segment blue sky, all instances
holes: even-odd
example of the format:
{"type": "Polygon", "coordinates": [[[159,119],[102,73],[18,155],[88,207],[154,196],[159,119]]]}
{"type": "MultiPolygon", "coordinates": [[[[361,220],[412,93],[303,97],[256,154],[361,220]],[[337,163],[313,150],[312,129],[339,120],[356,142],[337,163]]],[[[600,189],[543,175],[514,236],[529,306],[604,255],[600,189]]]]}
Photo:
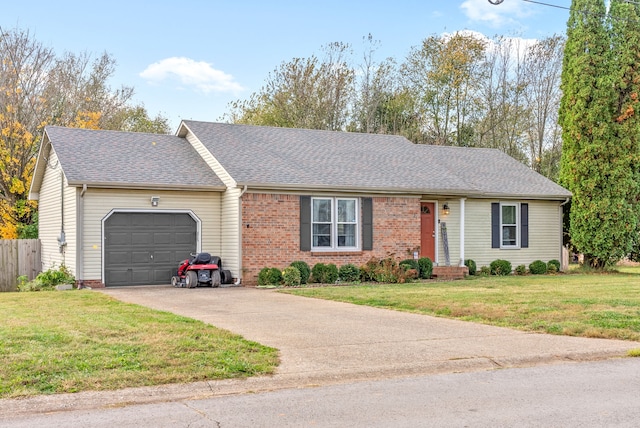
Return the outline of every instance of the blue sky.
{"type": "MultiPolygon", "coordinates": [[[[564,33],[569,11],[524,0],[505,0],[499,5],[492,5],[486,0],[350,0],[271,0],[255,1],[183,0],[179,1],[113,0],[106,2],[32,0],[4,2],[0,16],[0,27],[5,30],[16,28],[28,30],[34,38],[59,53],[88,51],[96,56],[106,51],[117,60],[117,70],[110,84],[114,88],[123,85],[135,87],[135,102],[144,104],[150,115],[164,114],[175,130],[181,119],[216,121],[226,112],[230,101],[247,98],[262,86],[268,74],[284,61],[319,54],[321,46],[334,42],[350,43],[358,54],[362,51],[363,38],[370,33],[381,43],[376,55],[379,60],[390,56],[401,62],[410,50],[430,35],[461,30],[474,30],[489,36],[499,35],[538,38],[564,33]]],[[[568,8],[571,0],[546,0],[545,2],[568,8]]]]}

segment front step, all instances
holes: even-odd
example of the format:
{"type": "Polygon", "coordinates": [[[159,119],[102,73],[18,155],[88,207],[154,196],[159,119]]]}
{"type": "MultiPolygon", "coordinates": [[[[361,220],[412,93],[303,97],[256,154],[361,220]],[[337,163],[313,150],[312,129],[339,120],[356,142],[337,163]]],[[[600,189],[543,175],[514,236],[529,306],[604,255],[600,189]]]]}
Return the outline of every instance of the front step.
{"type": "Polygon", "coordinates": [[[464,279],[468,274],[468,267],[466,266],[458,267],[460,266],[434,266],[432,273],[433,278],[440,280],[451,280],[464,279]]]}

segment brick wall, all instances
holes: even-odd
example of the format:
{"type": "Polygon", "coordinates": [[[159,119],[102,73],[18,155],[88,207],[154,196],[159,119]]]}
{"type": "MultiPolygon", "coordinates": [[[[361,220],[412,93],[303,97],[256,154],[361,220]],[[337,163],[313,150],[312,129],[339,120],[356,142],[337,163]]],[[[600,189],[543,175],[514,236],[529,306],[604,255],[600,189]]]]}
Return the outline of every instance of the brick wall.
{"type": "Polygon", "coordinates": [[[299,233],[300,217],[299,195],[245,193],[242,198],[242,249],[243,285],[256,285],[258,272],[265,267],[285,268],[294,260],[302,260],[308,263],[310,267],[317,263],[334,263],[339,267],[350,262],[358,266],[373,257],[386,257],[391,255],[399,260],[411,257],[409,252],[420,245],[420,201],[416,198],[392,197],[373,197],[373,251],[318,253],[300,251],[299,233]]]}

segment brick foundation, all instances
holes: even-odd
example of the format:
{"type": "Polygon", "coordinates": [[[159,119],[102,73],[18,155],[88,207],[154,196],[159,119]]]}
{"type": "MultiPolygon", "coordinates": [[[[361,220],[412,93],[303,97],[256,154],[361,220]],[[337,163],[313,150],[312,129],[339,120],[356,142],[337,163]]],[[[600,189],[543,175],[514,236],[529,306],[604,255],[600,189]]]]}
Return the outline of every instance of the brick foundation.
{"type": "Polygon", "coordinates": [[[338,267],[350,263],[360,266],[372,257],[382,258],[392,256],[398,260],[410,258],[413,250],[420,245],[420,201],[416,198],[390,197],[373,197],[373,251],[337,252],[332,253],[300,251],[300,197],[296,195],[247,193],[242,196],[242,247],[243,285],[257,285],[257,276],[260,270],[265,267],[285,268],[293,261],[300,260],[307,262],[311,268],[316,263],[335,263],[338,267]]]}
{"type": "Polygon", "coordinates": [[[442,280],[447,280],[464,279],[468,274],[468,267],[466,266],[458,267],[460,266],[434,266],[432,274],[435,279],[442,280]]]}
{"type": "MultiPolygon", "coordinates": [[[[84,287],[97,288],[105,288],[105,284],[100,280],[83,280],[82,282],[82,286],[84,287]]],[[[76,281],[76,286],[78,286],[80,281],[76,281]]]]}

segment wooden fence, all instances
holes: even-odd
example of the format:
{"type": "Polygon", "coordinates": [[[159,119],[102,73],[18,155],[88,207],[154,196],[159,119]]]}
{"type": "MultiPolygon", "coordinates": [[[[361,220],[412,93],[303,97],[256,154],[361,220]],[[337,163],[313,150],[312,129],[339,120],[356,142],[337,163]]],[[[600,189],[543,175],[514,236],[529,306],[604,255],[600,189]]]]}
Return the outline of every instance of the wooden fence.
{"type": "Polygon", "coordinates": [[[15,291],[17,284],[17,278],[22,275],[27,276],[29,280],[34,279],[41,270],[41,247],[39,239],[23,239],[19,240],[0,240],[0,292],[9,291],[15,291]]]}

